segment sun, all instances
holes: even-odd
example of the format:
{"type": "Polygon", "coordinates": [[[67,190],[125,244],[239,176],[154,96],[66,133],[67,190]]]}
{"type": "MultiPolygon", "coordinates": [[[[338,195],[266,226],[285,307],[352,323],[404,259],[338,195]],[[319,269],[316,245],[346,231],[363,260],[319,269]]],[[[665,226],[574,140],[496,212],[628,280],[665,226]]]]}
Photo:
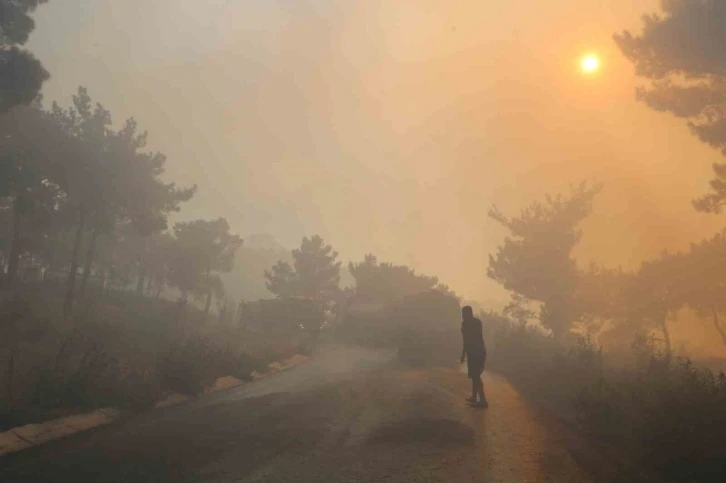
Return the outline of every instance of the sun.
{"type": "Polygon", "coordinates": [[[587,73],[593,73],[600,69],[600,60],[598,56],[594,54],[588,54],[582,58],[580,65],[583,71],[587,73]]]}

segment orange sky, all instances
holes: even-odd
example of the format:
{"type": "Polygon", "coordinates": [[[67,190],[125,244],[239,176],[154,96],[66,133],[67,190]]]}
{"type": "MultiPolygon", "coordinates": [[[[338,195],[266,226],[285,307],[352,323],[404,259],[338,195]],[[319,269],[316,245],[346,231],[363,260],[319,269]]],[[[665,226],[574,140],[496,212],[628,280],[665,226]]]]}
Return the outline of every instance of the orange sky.
{"type": "Polygon", "coordinates": [[[506,213],[584,179],[606,184],[577,254],[584,263],[592,259],[611,265],[632,266],[666,248],[678,249],[723,227],[721,218],[695,213],[689,201],[707,190],[711,163],[722,158],[690,135],[685,124],[635,101],[633,68],[617,53],[611,34],[626,28],[638,28],[640,15],[657,9],[655,0],[573,0],[486,2],[475,0],[369,0],[296,2],[289,0],[124,0],[96,0],[91,6],[52,1],[37,12],[38,29],[30,45],[54,76],[45,89],[46,98],[65,102],[80,83],[120,119],[133,114],[150,132],[153,146],[169,155],[169,179],[199,184],[199,195],[183,210],[185,218],[225,216],[241,235],[266,231],[291,247],[304,235],[320,233],[340,251],[343,260],[360,259],[367,252],[435,274],[462,295],[480,300],[502,300],[502,291],[486,277],[487,256],[505,235],[485,214],[494,202],[506,213]],[[602,57],[602,69],[596,76],[584,77],[577,68],[582,55],[594,50],[602,57]]]}

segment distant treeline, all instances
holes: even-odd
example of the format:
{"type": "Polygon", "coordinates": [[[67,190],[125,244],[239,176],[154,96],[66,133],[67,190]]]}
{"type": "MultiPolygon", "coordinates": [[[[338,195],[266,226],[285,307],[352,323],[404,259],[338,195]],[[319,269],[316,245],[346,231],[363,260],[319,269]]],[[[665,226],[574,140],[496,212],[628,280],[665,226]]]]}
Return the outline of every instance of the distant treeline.
{"type": "Polygon", "coordinates": [[[529,204],[518,216],[510,218],[494,208],[489,215],[509,230],[510,234],[490,259],[488,275],[512,293],[511,303],[504,309],[504,314],[522,323],[531,322],[548,330],[557,339],[573,333],[590,333],[611,348],[623,347],[627,349],[639,333],[656,333],[658,346],[668,358],[674,350],[670,325],[679,322],[676,316],[684,309],[690,309],[698,316],[708,319],[714,336],[726,344],[726,323],[723,319],[726,312],[726,231],[709,239],[693,243],[688,251],[663,254],[642,264],[636,271],[606,268],[593,264],[585,268],[579,267],[572,253],[582,235],[579,225],[591,212],[592,202],[600,190],[600,186],[589,187],[584,184],[574,188],[568,196],[547,197],[546,201],[529,204]]]}

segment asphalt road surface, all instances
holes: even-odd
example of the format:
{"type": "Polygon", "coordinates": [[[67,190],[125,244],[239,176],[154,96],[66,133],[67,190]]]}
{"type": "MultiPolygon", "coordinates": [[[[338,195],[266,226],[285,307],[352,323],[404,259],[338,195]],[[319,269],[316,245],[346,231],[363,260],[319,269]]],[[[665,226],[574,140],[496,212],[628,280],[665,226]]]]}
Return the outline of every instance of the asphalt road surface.
{"type": "Polygon", "coordinates": [[[592,481],[562,445],[562,436],[553,431],[504,379],[486,372],[484,381],[491,408],[485,410],[468,407],[464,400],[471,388],[465,374],[454,369],[405,369],[392,364],[390,354],[365,350],[340,348],[327,350],[301,366],[256,382],[181,405],[122,420],[112,425],[0,459],[0,483],[46,482],[91,483],[174,482],[285,482],[306,483],[389,482],[578,483],[592,481]]]}

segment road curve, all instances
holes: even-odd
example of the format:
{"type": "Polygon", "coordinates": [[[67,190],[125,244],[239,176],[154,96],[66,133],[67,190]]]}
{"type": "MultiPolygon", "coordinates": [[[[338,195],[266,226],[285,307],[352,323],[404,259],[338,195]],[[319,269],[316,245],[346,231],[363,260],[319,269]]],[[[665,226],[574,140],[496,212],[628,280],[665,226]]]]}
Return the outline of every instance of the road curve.
{"type": "Polygon", "coordinates": [[[472,409],[463,402],[469,388],[465,373],[444,369],[407,370],[393,365],[390,354],[359,349],[338,348],[323,352],[304,365],[260,381],[176,407],[158,410],[80,435],[0,459],[0,481],[10,483],[43,482],[105,483],[226,482],[244,483],[279,482],[311,483],[326,482],[350,482],[535,483],[539,482],[578,483],[591,481],[560,443],[560,436],[547,429],[519,394],[501,377],[485,373],[485,384],[491,407],[486,410],[472,409]]]}

